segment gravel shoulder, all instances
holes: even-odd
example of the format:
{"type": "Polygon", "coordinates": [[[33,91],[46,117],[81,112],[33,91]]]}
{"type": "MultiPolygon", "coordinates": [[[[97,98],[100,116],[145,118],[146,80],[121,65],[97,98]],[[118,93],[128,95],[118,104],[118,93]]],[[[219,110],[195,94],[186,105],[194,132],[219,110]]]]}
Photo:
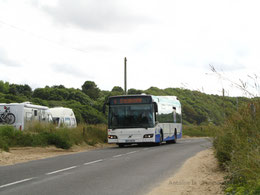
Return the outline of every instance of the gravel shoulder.
{"type": "Polygon", "coordinates": [[[150,191],[147,195],[159,195],[163,194],[166,195],[170,194],[181,195],[199,195],[220,194],[224,194],[223,189],[223,185],[225,173],[221,171],[218,165],[217,159],[215,158],[213,149],[208,149],[200,152],[196,155],[187,160],[178,172],[170,178],[163,182],[158,186],[150,191]]]}

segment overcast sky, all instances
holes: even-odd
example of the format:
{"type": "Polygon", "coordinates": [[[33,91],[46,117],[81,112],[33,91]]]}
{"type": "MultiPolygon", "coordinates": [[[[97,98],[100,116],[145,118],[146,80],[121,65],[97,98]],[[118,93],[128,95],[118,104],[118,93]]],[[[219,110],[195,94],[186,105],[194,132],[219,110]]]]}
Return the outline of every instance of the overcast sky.
{"type": "MultiPolygon", "coordinates": [[[[181,87],[216,94],[221,94],[221,90],[225,87],[229,96],[244,95],[241,91],[235,89],[231,84],[211,73],[209,63],[223,73],[225,77],[239,84],[239,79],[252,84],[252,80],[247,75],[260,75],[260,1],[255,0],[0,0],[0,80],[18,84],[28,84],[33,88],[63,84],[67,87],[80,88],[86,80],[93,80],[101,90],[110,90],[115,86],[123,86],[124,81],[123,74],[124,57],[128,58],[128,88],[145,89],[154,86],[161,88],[174,87],[181,87]]],[[[254,89],[249,89],[255,93],[254,89]]]]}

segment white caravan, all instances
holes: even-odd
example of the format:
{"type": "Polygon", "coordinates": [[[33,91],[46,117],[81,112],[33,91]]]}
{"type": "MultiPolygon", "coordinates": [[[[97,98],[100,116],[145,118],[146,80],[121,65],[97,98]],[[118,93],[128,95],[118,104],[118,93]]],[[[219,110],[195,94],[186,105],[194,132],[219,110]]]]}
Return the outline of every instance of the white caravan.
{"type": "Polygon", "coordinates": [[[73,110],[69,108],[61,107],[57,107],[53,108],[50,108],[50,112],[51,112],[53,118],[53,122],[58,125],[59,128],[62,124],[66,126],[67,127],[73,128],[77,127],[77,124],[75,116],[73,110]]]}
{"type": "Polygon", "coordinates": [[[147,143],[147,142],[160,144],[160,143],[165,141],[168,143],[172,142],[176,144],[176,141],[182,137],[182,129],[181,106],[180,102],[176,96],[163,96],[141,95],[128,95],[126,96],[118,96],[110,97],[108,101],[109,110],[108,119],[108,143],[115,143],[119,145],[119,147],[130,144],[147,143]]]}
{"type": "Polygon", "coordinates": [[[20,130],[24,130],[28,124],[34,121],[45,122],[52,122],[52,117],[50,113],[49,108],[44,106],[34,105],[29,102],[26,102],[22,103],[12,103],[8,104],[2,103],[0,105],[0,125],[12,125],[16,128],[20,130]]]}

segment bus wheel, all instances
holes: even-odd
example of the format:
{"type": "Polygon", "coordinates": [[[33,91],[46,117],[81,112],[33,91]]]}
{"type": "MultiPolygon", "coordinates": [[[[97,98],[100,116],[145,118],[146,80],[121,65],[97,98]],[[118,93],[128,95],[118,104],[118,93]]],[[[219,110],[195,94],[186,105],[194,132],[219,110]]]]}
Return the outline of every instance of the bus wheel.
{"type": "Polygon", "coordinates": [[[119,148],[123,148],[125,145],[121,143],[118,144],[119,148]]]}
{"type": "Polygon", "coordinates": [[[174,139],[172,143],[177,143],[177,133],[175,129],[175,132],[174,139]]]}
{"type": "Polygon", "coordinates": [[[163,133],[161,129],[160,134],[160,143],[159,141],[158,145],[161,145],[163,141],[163,133]]]}

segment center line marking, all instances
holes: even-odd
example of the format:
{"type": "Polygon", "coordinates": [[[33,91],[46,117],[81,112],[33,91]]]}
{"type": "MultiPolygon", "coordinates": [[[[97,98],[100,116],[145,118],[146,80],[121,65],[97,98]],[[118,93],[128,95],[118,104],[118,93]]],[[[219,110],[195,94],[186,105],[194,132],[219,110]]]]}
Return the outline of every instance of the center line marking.
{"type": "Polygon", "coordinates": [[[139,151],[134,151],[126,153],[127,154],[132,154],[137,152],[139,151]]]}
{"type": "Polygon", "coordinates": [[[123,156],[125,154],[121,154],[113,156],[115,158],[123,156]]]}
{"type": "Polygon", "coordinates": [[[17,184],[28,181],[33,179],[35,178],[29,178],[27,179],[26,179],[14,182],[0,186],[0,188],[8,187],[9,186],[17,184]]]}
{"type": "Polygon", "coordinates": [[[48,175],[49,175],[61,172],[72,169],[76,168],[78,166],[73,166],[71,167],[70,167],[62,169],[48,173],[45,174],[48,175]]]}
{"type": "Polygon", "coordinates": [[[86,165],[92,164],[103,161],[103,159],[101,159],[99,160],[93,161],[85,163],[83,164],[86,165]]]}

